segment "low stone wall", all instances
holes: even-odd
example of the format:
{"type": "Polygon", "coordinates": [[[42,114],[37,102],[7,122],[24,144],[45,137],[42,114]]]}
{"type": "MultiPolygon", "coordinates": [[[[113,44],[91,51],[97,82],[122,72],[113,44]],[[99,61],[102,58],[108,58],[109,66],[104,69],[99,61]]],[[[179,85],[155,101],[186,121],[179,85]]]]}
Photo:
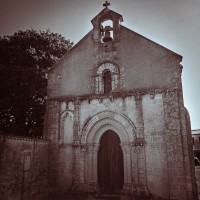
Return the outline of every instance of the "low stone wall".
{"type": "Polygon", "coordinates": [[[32,199],[37,200],[42,199],[46,199],[48,192],[48,141],[40,139],[35,139],[29,138],[0,135],[0,200],[21,200],[25,199],[27,200],[32,199]]]}

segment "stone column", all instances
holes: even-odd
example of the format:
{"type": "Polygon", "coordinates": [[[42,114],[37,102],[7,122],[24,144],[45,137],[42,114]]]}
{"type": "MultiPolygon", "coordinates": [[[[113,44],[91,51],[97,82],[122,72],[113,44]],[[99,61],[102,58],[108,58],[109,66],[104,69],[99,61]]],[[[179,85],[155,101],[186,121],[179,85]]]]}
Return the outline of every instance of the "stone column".
{"type": "Polygon", "coordinates": [[[131,146],[128,144],[121,144],[122,150],[123,150],[124,166],[124,182],[123,191],[121,192],[126,193],[130,193],[132,184],[132,171],[131,167],[132,169],[131,162],[131,146]]]}
{"type": "Polygon", "coordinates": [[[92,193],[96,193],[98,189],[97,176],[97,156],[98,146],[93,144],[89,144],[88,147],[87,165],[87,183],[86,181],[87,192],[92,193]]]}
{"type": "Polygon", "coordinates": [[[93,163],[92,162],[93,146],[94,145],[90,144],[86,147],[88,148],[88,152],[87,167],[87,182],[89,183],[93,182],[93,169],[92,171],[93,165],[92,167],[93,163]]]}
{"type": "Polygon", "coordinates": [[[100,80],[99,76],[96,76],[95,79],[96,92],[98,95],[100,91],[99,88],[99,78],[100,80]]]}
{"type": "Polygon", "coordinates": [[[83,185],[85,181],[85,159],[87,147],[86,145],[82,145],[80,148],[80,155],[79,159],[80,165],[80,181],[83,185]]]}
{"type": "Polygon", "coordinates": [[[113,72],[111,75],[111,79],[112,83],[111,81],[112,89],[113,91],[115,88],[115,78],[113,72]]]}
{"type": "Polygon", "coordinates": [[[138,177],[139,191],[141,192],[145,192],[145,194],[147,190],[146,189],[146,164],[145,160],[146,162],[145,157],[145,147],[143,146],[139,146],[135,148],[137,148],[137,155],[138,171],[138,177]]]}
{"type": "Polygon", "coordinates": [[[142,98],[142,96],[141,91],[140,93],[139,91],[135,93],[135,97],[136,111],[136,115],[137,131],[137,138],[143,138],[144,136],[144,129],[143,114],[142,98]]]}
{"type": "Polygon", "coordinates": [[[103,85],[103,81],[101,75],[99,78],[99,93],[104,93],[103,89],[104,91],[103,87],[104,89],[103,85]]]}
{"type": "Polygon", "coordinates": [[[80,145],[74,144],[73,147],[73,169],[72,186],[72,192],[77,193],[85,192],[84,191],[84,185],[82,181],[81,180],[82,175],[81,172],[82,171],[81,166],[81,162],[80,157],[81,153],[80,149],[80,145]]]}
{"type": "Polygon", "coordinates": [[[98,154],[99,144],[94,144],[93,147],[93,181],[97,183],[98,181],[98,175],[97,171],[98,165],[97,167],[98,163],[98,154]]]}
{"type": "Polygon", "coordinates": [[[73,138],[74,143],[79,143],[80,141],[79,135],[79,131],[80,127],[79,128],[80,120],[80,113],[79,109],[80,105],[80,102],[78,98],[77,97],[74,101],[74,118],[73,131],[73,135],[74,133],[73,138]]]}
{"type": "Polygon", "coordinates": [[[139,91],[137,91],[134,96],[135,96],[136,112],[136,119],[137,133],[137,137],[134,143],[136,149],[137,155],[137,159],[138,183],[138,187],[139,193],[141,193],[148,194],[146,184],[147,184],[146,177],[146,162],[145,151],[145,147],[144,128],[144,123],[143,114],[142,97],[142,93],[139,91]]]}
{"type": "Polygon", "coordinates": [[[131,157],[132,161],[132,190],[136,191],[134,190],[136,190],[139,183],[138,182],[138,173],[137,158],[137,151],[135,147],[133,146],[131,149],[131,153],[132,159],[131,157]]]}
{"type": "Polygon", "coordinates": [[[82,180],[81,179],[82,176],[81,171],[84,169],[81,169],[82,163],[82,155],[83,157],[81,150],[80,142],[79,129],[79,122],[80,118],[79,109],[80,103],[79,99],[75,99],[74,104],[74,116],[73,133],[73,170],[72,187],[72,191],[76,193],[79,192],[83,192],[84,190],[84,184],[82,180]]]}
{"type": "Polygon", "coordinates": [[[119,86],[119,82],[118,78],[119,80],[119,75],[115,72],[113,72],[111,76],[112,76],[112,90],[114,90],[118,88],[119,87],[118,84],[119,86]]]}
{"type": "Polygon", "coordinates": [[[87,153],[88,151],[87,160],[87,174],[86,172],[87,178],[86,186],[87,188],[87,192],[92,193],[94,192],[93,182],[94,183],[93,175],[94,177],[93,172],[93,144],[88,144],[87,149],[88,147],[87,153]]]}
{"type": "Polygon", "coordinates": [[[99,144],[94,144],[93,147],[93,189],[95,193],[101,191],[99,190],[98,179],[98,170],[97,172],[98,168],[98,156],[99,144]]]}

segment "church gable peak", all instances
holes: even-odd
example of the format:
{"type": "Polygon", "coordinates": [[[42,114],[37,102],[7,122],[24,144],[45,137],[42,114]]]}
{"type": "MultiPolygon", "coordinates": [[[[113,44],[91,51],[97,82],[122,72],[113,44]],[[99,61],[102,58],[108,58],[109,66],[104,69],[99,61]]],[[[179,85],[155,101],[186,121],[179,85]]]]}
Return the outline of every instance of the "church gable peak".
{"type": "Polygon", "coordinates": [[[98,25],[99,20],[102,19],[100,20],[104,19],[102,20],[114,19],[120,22],[123,22],[123,18],[122,15],[106,7],[107,8],[105,8],[91,20],[91,22],[93,25],[94,26],[98,25]]]}
{"type": "Polygon", "coordinates": [[[91,22],[93,26],[93,40],[96,42],[102,42],[102,43],[114,41],[112,42],[119,42],[119,37],[120,23],[123,22],[123,18],[122,15],[109,9],[108,6],[111,4],[106,1],[105,4],[103,4],[105,7],[102,11],[91,20],[91,22]]]}

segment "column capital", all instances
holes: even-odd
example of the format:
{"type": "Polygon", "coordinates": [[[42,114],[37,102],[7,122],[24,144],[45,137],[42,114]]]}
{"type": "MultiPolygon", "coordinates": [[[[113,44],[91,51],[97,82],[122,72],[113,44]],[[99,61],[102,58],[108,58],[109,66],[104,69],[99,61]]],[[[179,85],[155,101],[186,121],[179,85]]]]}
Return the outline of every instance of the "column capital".
{"type": "Polygon", "coordinates": [[[75,147],[80,147],[80,141],[76,138],[73,142],[72,146],[75,147]]]}
{"type": "Polygon", "coordinates": [[[94,151],[98,151],[100,145],[95,143],[89,143],[85,145],[84,145],[86,149],[87,149],[92,152],[94,151]]]}
{"type": "Polygon", "coordinates": [[[98,151],[100,145],[96,143],[93,144],[93,149],[96,151],[98,151]]]}
{"type": "Polygon", "coordinates": [[[121,143],[120,146],[122,147],[123,151],[127,153],[131,152],[131,143],[121,143]]]}
{"type": "Polygon", "coordinates": [[[80,145],[81,149],[82,152],[86,152],[87,148],[87,145],[80,145]]]}
{"type": "Polygon", "coordinates": [[[132,145],[135,147],[139,147],[138,146],[142,147],[146,145],[146,143],[145,138],[137,138],[133,141],[132,145]]]}
{"type": "Polygon", "coordinates": [[[79,97],[75,97],[74,101],[74,105],[78,105],[76,106],[80,105],[80,98],[79,97]]]}
{"type": "Polygon", "coordinates": [[[142,96],[143,92],[139,90],[138,90],[133,93],[133,94],[135,98],[136,101],[138,101],[142,100],[142,96]]]}

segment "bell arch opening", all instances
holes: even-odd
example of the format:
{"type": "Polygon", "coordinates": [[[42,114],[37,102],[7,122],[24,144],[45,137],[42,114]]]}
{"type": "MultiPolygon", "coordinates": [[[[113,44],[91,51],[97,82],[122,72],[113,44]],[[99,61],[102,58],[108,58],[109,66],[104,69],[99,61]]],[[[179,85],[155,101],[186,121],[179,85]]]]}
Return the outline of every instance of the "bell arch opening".
{"type": "Polygon", "coordinates": [[[104,43],[113,41],[113,21],[110,19],[106,20],[102,20],[100,30],[101,28],[101,42],[104,43]]]}
{"type": "Polygon", "coordinates": [[[123,188],[124,182],[124,168],[123,157],[123,153],[122,149],[120,145],[121,142],[119,136],[115,132],[111,130],[107,130],[102,136],[100,140],[100,144],[98,154],[98,183],[102,194],[115,195],[121,194],[120,193],[123,188]]]}

